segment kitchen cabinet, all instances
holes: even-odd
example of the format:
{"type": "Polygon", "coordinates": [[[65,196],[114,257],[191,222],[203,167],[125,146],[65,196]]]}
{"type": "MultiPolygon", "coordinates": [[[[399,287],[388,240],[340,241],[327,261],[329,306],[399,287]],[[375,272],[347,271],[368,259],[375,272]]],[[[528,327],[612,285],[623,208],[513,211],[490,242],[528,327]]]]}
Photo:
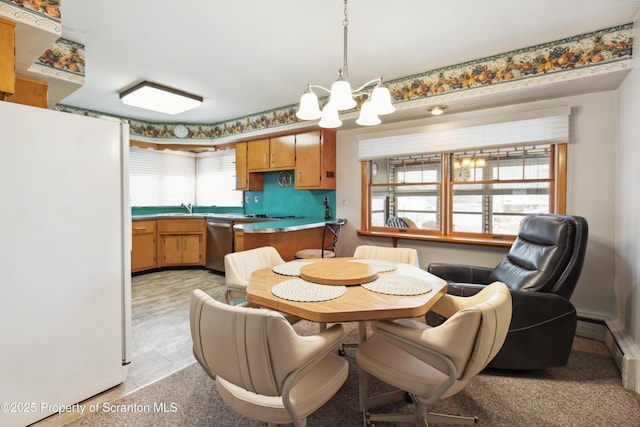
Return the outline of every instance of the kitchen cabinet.
{"type": "Polygon", "coordinates": [[[263,232],[254,233],[241,230],[234,230],[234,251],[238,252],[265,246],[274,246],[284,261],[290,261],[295,259],[295,253],[300,250],[312,247],[317,247],[322,240],[323,236],[324,223],[312,227],[306,228],[287,230],[283,231],[263,232]]]}
{"type": "Polygon", "coordinates": [[[156,243],[156,219],[148,220],[132,220],[132,239],[131,262],[131,272],[137,272],[156,268],[156,254],[157,250],[156,243]]]}
{"type": "Polygon", "coordinates": [[[200,218],[168,218],[157,220],[157,228],[158,240],[157,251],[158,267],[171,266],[205,266],[205,248],[204,244],[205,240],[205,234],[204,219],[200,218]]]}
{"type": "Polygon", "coordinates": [[[257,171],[280,170],[292,169],[295,165],[296,158],[295,151],[295,135],[288,135],[278,137],[249,141],[247,149],[247,165],[248,171],[257,171]]]}
{"type": "Polygon", "coordinates": [[[295,184],[295,189],[325,189],[336,190],[336,131],[327,129],[298,134],[296,136],[295,184]]]}
{"type": "Polygon", "coordinates": [[[264,177],[262,173],[249,173],[247,164],[248,148],[248,142],[238,142],[235,147],[236,153],[236,190],[241,190],[262,191],[264,187],[264,177]]]}
{"type": "Polygon", "coordinates": [[[6,101],[18,104],[27,105],[42,108],[48,108],[48,84],[46,81],[42,81],[21,76],[16,76],[15,81],[15,90],[14,94],[7,97],[6,101]]]}
{"type": "Polygon", "coordinates": [[[15,92],[15,22],[2,17],[0,17],[0,101],[3,101],[8,96],[15,92]]]}

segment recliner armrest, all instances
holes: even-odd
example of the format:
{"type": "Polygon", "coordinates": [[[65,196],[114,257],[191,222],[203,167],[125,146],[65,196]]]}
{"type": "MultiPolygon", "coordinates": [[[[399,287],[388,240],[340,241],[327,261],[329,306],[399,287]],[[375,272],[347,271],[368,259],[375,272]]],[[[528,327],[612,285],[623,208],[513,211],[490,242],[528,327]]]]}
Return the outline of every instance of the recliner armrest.
{"type": "Polygon", "coordinates": [[[577,317],[576,309],[569,300],[556,294],[550,293],[517,291],[511,290],[512,299],[513,315],[511,323],[510,330],[515,330],[528,328],[566,316],[577,317]]]}
{"type": "Polygon", "coordinates": [[[480,266],[460,264],[438,263],[431,263],[428,267],[428,272],[437,276],[449,282],[468,283],[473,283],[485,285],[489,284],[490,280],[489,277],[494,268],[480,266]]]}

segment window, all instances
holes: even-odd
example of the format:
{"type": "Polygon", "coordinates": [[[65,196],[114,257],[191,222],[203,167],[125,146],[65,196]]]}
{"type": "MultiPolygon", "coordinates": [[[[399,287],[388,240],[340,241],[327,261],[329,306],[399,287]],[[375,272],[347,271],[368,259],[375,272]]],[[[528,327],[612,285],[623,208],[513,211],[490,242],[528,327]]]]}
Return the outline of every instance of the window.
{"type": "Polygon", "coordinates": [[[191,153],[164,151],[157,151],[149,149],[139,149],[133,146],[130,151],[129,162],[129,179],[131,206],[176,206],[182,203],[195,203],[195,154],[191,153]]]}
{"type": "Polygon", "coordinates": [[[197,205],[242,206],[242,191],[235,191],[235,149],[223,150],[212,153],[193,153],[180,151],[141,149],[133,146],[130,151],[129,164],[130,195],[132,206],[177,206],[183,203],[191,203],[197,205]]]}
{"type": "Polygon", "coordinates": [[[507,147],[488,148],[424,155],[403,156],[365,161],[363,165],[367,173],[366,194],[362,205],[370,207],[362,232],[372,234],[381,233],[413,238],[463,240],[474,241],[511,242],[517,233],[520,221],[525,216],[538,213],[564,211],[564,199],[555,201],[559,192],[557,188],[558,176],[567,174],[564,165],[556,169],[558,153],[566,153],[566,144],[543,144],[507,147]]]}
{"type": "Polygon", "coordinates": [[[235,172],[235,149],[228,149],[209,153],[198,154],[196,164],[197,173],[196,178],[196,200],[198,205],[203,206],[242,206],[242,200],[243,192],[235,189],[236,183],[235,172]]]}

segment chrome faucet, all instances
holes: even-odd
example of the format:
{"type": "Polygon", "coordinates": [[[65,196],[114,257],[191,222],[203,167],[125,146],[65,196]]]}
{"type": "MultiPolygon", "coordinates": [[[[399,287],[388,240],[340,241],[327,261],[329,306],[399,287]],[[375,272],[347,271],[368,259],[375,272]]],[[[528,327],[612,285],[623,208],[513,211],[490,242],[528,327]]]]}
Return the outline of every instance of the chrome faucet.
{"type": "Polygon", "coordinates": [[[191,213],[192,215],[192,211],[193,207],[191,203],[189,203],[186,205],[183,203],[181,203],[181,207],[184,207],[190,215],[191,213]]]}

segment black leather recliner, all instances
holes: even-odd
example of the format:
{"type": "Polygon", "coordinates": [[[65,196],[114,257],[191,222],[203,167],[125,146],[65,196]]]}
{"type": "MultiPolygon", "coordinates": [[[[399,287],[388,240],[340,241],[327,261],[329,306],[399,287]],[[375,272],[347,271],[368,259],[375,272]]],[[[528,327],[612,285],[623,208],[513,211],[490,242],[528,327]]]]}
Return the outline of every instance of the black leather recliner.
{"type": "MultiPolygon", "coordinates": [[[[447,294],[468,296],[476,293],[486,285],[495,281],[503,282],[511,289],[513,312],[508,335],[502,348],[488,366],[495,369],[528,371],[557,366],[565,366],[569,357],[577,323],[576,309],[569,300],[575,287],[582,269],[588,236],[588,224],[584,218],[577,216],[541,214],[523,218],[518,235],[506,257],[494,268],[455,264],[431,263],[428,268],[429,272],[448,281],[447,294]]],[[[427,323],[434,325],[443,321],[430,311],[427,316],[427,323]]]]}

